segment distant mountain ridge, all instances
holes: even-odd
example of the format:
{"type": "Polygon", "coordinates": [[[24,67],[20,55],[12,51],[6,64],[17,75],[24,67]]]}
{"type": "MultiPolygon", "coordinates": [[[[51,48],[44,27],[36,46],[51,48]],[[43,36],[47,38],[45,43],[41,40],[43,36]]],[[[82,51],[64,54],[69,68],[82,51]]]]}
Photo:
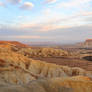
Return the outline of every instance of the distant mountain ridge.
{"type": "Polygon", "coordinates": [[[30,46],[47,46],[45,47],[51,46],[55,46],[62,45],[60,43],[56,42],[52,41],[54,42],[47,41],[49,42],[24,42],[30,46]]]}

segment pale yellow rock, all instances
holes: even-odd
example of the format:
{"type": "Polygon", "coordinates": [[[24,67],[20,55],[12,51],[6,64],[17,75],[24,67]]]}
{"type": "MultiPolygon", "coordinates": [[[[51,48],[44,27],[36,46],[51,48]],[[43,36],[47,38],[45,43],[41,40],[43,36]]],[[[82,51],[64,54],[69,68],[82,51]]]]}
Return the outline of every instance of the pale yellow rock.
{"type": "MultiPolygon", "coordinates": [[[[0,60],[1,58],[0,65],[1,65],[0,68],[0,80],[5,83],[16,84],[24,84],[28,83],[32,80],[42,79],[47,78],[65,77],[69,77],[81,75],[82,76],[89,76],[87,77],[92,78],[92,73],[80,68],[74,67],[76,68],[67,67],[69,66],[64,66],[53,64],[47,63],[43,61],[35,60],[29,58],[21,54],[15,52],[10,49],[6,48],[0,47],[0,60]],[[3,60],[4,62],[1,61],[3,60]]],[[[49,50],[45,49],[43,49],[47,51],[49,50]]],[[[51,53],[53,52],[54,53],[52,50],[51,53]]]]}
{"type": "Polygon", "coordinates": [[[55,78],[41,79],[33,81],[32,81],[29,83],[25,85],[12,85],[14,86],[10,85],[1,85],[0,88],[0,92],[92,92],[92,81],[90,81],[87,77],[79,76],[78,77],[74,77],[62,78],[64,77],[60,78],[55,78]]]}

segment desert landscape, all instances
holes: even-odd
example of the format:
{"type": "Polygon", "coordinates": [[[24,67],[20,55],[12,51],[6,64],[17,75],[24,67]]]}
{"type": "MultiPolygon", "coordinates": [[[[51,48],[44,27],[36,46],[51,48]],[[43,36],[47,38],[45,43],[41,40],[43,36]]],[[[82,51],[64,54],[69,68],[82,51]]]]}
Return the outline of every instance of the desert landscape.
{"type": "Polygon", "coordinates": [[[0,92],[92,92],[92,0],[0,0],[0,92]]]}
{"type": "MultiPolygon", "coordinates": [[[[65,50],[60,48],[52,47],[33,47],[26,44],[15,41],[0,41],[0,92],[54,92],[92,92],[92,59],[89,58],[85,58],[83,57],[88,57],[90,56],[92,58],[92,51],[87,48],[88,49],[82,49],[76,48],[80,50],[77,50],[77,52],[74,52],[70,50],[65,50]],[[89,52],[90,50],[90,54],[89,52]]],[[[71,47],[67,48],[69,49],[71,47]]]]}

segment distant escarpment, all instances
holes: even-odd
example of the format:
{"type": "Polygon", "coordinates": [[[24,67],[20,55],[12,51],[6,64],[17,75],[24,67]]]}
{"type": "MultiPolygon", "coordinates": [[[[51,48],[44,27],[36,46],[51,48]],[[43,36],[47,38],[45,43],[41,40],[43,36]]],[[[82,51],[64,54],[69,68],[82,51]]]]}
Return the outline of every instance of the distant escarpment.
{"type": "Polygon", "coordinates": [[[88,39],[83,43],[88,46],[92,46],[92,39],[88,39]]]}
{"type": "Polygon", "coordinates": [[[78,44],[78,46],[86,48],[92,48],[92,39],[89,39],[85,40],[85,41],[78,44]]]}

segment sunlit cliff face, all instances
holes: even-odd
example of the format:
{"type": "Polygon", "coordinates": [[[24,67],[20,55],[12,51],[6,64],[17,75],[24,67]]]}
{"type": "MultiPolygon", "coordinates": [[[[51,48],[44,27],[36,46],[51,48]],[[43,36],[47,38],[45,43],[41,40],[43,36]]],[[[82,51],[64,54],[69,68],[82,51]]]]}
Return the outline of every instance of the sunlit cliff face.
{"type": "Polygon", "coordinates": [[[92,39],[87,39],[85,42],[85,44],[92,45],[92,39]]]}

